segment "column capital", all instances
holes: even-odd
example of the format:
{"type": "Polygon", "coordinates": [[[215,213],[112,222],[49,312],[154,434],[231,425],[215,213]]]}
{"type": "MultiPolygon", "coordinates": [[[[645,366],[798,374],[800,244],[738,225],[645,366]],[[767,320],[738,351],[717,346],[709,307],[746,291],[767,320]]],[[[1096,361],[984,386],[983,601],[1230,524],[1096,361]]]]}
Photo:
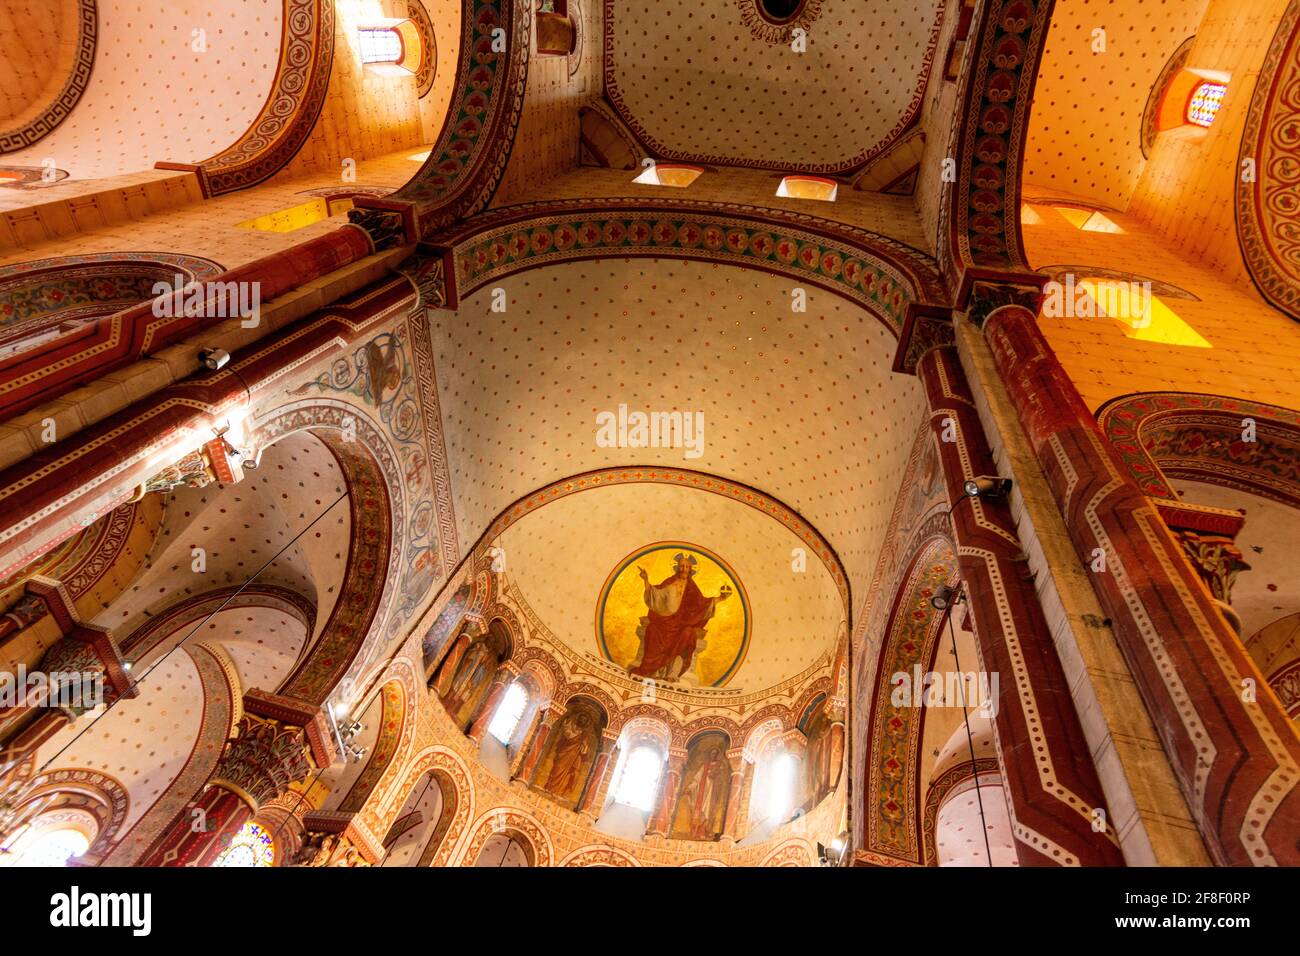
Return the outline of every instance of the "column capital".
{"type": "Polygon", "coordinates": [[[244,693],[243,702],[245,713],[276,721],[286,726],[299,727],[303,729],[312,759],[317,767],[327,767],[333,763],[337,755],[334,736],[324,707],[292,697],[264,691],[254,688],[244,693]]]}
{"type": "Polygon", "coordinates": [[[306,778],[312,768],[307,757],[307,746],[303,728],[286,726],[277,721],[264,718],[246,712],[239,724],[238,734],[227,742],[210,784],[235,794],[254,811],[287,791],[290,785],[306,778]]]}
{"type": "Polygon", "coordinates": [[[1032,273],[1020,274],[1009,274],[1003,277],[972,280],[963,301],[968,320],[981,329],[994,313],[1006,307],[1019,307],[1036,316],[1042,299],[1044,285],[1050,281],[1047,276],[1032,273]]]}

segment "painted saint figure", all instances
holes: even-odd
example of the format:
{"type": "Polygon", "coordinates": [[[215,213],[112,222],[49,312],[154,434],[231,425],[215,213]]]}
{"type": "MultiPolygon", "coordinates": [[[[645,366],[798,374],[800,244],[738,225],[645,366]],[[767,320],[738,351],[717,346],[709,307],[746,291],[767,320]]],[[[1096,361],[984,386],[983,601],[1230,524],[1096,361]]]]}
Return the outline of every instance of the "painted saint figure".
{"type": "Polygon", "coordinates": [[[677,838],[708,841],[717,839],[722,832],[729,793],[731,772],[722,747],[714,743],[699,757],[688,762],[676,813],[673,820],[672,835],[677,838]]]}
{"type": "Polygon", "coordinates": [[[577,801],[589,771],[595,749],[595,723],[591,715],[584,711],[574,711],[561,722],[555,740],[550,767],[540,787],[555,796],[568,800],[577,801]]]}
{"type": "Polygon", "coordinates": [[[705,597],[692,579],[698,562],[694,556],[679,553],[674,556],[675,573],[657,585],[652,584],[644,568],[637,567],[644,586],[643,598],[649,610],[636,632],[641,641],[637,655],[628,668],[629,674],[663,680],[696,679],[691,671],[692,660],[706,647],[706,625],[713,618],[718,602],[726,600],[732,592],[725,584],[716,597],[705,597]]]}

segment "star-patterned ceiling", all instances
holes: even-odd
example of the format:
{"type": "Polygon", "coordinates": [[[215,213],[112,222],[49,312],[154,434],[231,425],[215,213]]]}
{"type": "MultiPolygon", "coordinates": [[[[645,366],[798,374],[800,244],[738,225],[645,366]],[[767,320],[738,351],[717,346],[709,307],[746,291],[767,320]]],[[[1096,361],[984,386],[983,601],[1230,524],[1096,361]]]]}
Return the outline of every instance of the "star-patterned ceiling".
{"type": "Polygon", "coordinates": [[[694,0],[605,0],[605,95],[655,155],[666,158],[787,170],[838,172],[864,166],[909,127],[923,100],[944,6],[931,0],[807,0],[791,23],[804,31],[801,45],[788,29],[769,29],[757,12],[758,0],[717,0],[703,6],[694,0]]]}

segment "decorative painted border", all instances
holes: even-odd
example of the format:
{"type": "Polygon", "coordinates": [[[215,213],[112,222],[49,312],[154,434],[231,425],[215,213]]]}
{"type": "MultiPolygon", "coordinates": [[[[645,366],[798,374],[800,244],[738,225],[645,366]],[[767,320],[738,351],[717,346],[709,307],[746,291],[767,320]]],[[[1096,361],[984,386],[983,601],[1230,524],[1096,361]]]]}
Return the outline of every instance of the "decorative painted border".
{"type": "Polygon", "coordinates": [[[282,405],[257,421],[252,440],[259,449],[298,430],[309,429],[334,453],[344,477],[352,513],[352,527],[345,575],[330,617],[309,653],[285,681],[279,693],[318,705],[337,689],[345,675],[364,667],[382,636],[385,611],[395,601],[405,539],[405,499],[398,461],[382,432],[359,408],[326,400],[315,400],[282,405]],[[356,441],[343,441],[332,434],[342,428],[344,418],[352,420],[356,441]]]}
{"type": "Polygon", "coordinates": [[[0,130],[0,154],[15,152],[31,146],[50,133],[68,118],[88,86],[94,65],[98,37],[97,0],[78,0],[78,30],[76,40],[77,49],[70,74],[60,91],[47,106],[31,119],[18,126],[0,130]]]}
{"type": "Polygon", "coordinates": [[[350,221],[360,224],[385,216],[399,215],[409,242],[484,209],[503,176],[522,109],[527,77],[533,13],[532,0],[465,0],[457,79],[439,140],[422,167],[406,185],[385,200],[364,201],[350,215],[350,221]]]}
{"type": "Polygon", "coordinates": [[[24,336],[38,333],[47,326],[77,318],[110,315],[154,298],[152,291],[153,283],[166,282],[170,288],[179,274],[183,285],[196,280],[206,280],[221,273],[224,268],[212,260],[190,255],[160,252],[117,252],[75,255],[34,260],[0,267],[0,340],[11,342],[24,336]],[[149,291],[141,296],[132,284],[149,284],[149,291]]]}
{"type": "Polygon", "coordinates": [[[865,820],[863,849],[917,865],[922,864],[919,752],[926,712],[924,707],[897,708],[890,705],[891,679],[896,672],[909,673],[915,665],[930,671],[945,615],[934,611],[928,602],[939,586],[956,584],[958,577],[956,552],[942,528],[949,516],[941,514],[922,528],[905,577],[900,583],[884,633],[870,698],[869,751],[864,758],[862,804],[865,820]]]}
{"type": "Polygon", "coordinates": [[[1258,80],[1245,121],[1238,166],[1253,160],[1256,175],[1250,183],[1238,174],[1235,203],[1239,245],[1254,283],[1268,303],[1300,320],[1300,213],[1300,50],[1300,0],[1292,0],[1280,22],[1258,73],[1258,80]]]}
{"type": "Polygon", "coordinates": [[[436,76],[438,55],[435,29],[421,0],[408,0],[407,8],[408,16],[419,36],[424,52],[420,70],[416,74],[417,97],[422,99],[431,91],[436,76]]]}
{"type": "Polygon", "coordinates": [[[988,0],[981,7],[977,38],[968,43],[960,102],[964,108],[956,110],[950,139],[956,160],[957,180],[946,188],[941,202],[939,240],[940,265],[954,289],[972,268],[1027,271],[1020,222],[1020,179],[1032,97],[1055,0],[988,0]]]}
{"type": "Polygon", "coordinates": [[[734,0],[744,22],[756,39],[775,45],[785,45],[791,42],[793,30],[797,28],[805,30],[821,15],[823,0],[803,0],[791,16],[779,20],[771,17],[761,8],[761,0],[734,0]]]}
{"type": "Polygon", "coordinates": [[[873,233],[821,219],[729,203],[629,200],[571,200],[508,206],[476,218],[466,226],[437,235],[431,241],[452,249],[455,262],[456,301],[487,283],[524,270],[558,262],[605,258],[658,257],[694,259],[756,268],[819,286],[846,298],[874,314],[897,336],[912,306],[944,297],[931,260],[923,252],[873,233]]]}
{"type": "Polygon", "coordinates": [[[808,546],[820,559],[835,583],[846,608],[849,600],[847,576],[835,551],[816,529],[795,512],[776,499],[746,485],[688,469],[626,467],[599,469],[581,473],[552,483],[510,505],[490,523],[480,540],[491,542],[517,521],[550,502],[570,495],[607,486],[640,483],[657,483],[673,485],[716,494],[752,507],[776,520],[808,546]]]}
{"type": "Polygon", "coordinates": [[[335,4],[329,0],[284,0],[282,45],[279,66],[265,105],[247,131],[230,147],[196,165],[204,195],[211,197],[254,186],[283,169],[307,140],[316,123],[325,102],[333,61],[335,34],[335,4]]]}
{"type": "Polygon", "coordinates": [[[1157,136],[1156,122],[1165,96],[1172,81],[1185,65],[1196,35],[1192,35],[1184,40],[1165,63],[1151,87],[1140,123],[1140,145],[1144,158],[1148,158],[1157,136]]]}
{"type": "MultiPolygon", "coordinates": [[[[698,154],[669,148],[653,137],[633,115],[624,102],[617,78],[617,67],[614,61],[614,11],[617,0],[604,0],[604,40],[603,67],[605,99],[633,133],[657,158],[708,165],[726,165],[804,173],[841,174],[856,174],[889,149],[915,124],[920,113],[947,4],[941,0],[936,7],[934,21],[923,55],[917,85],[901,117],[884,139],[853,157],[836,163],[807,163],[761,160],[710,154],[698,154]]],[[[814,6],[820,6],[821,0],[808,0],[807,6],[796,19],[806,17],[809,24],[816,14],[809,16],[807,11],[814,6]]],[[[767,20],[759,20],[769,30],[780,31],[787,28],[771,25],[767,20]]],[[[802,21],[787,24],[790,29],[801,25],[802,21]]],[[[743,10],[747,0],[737,0],[743,10]]],[[[745,22],[754,30],[749,18],[745,16],[745,22]]]]}
{"type": "Polygon", "coordinates": [[[1122,465],[1146,496],[1160,500],[1179,501],[1168,479],[1173,477],[1230,487],[1300,508],[1300,411],[1224,396],[1179,392],[1148,392],[1119,397],[1104,404],[1097,414],[1097,421],[1122,465]],[[1254,422],[1257,440],[1249,443],[1241,440],[1246,418],[1254,422]]]}

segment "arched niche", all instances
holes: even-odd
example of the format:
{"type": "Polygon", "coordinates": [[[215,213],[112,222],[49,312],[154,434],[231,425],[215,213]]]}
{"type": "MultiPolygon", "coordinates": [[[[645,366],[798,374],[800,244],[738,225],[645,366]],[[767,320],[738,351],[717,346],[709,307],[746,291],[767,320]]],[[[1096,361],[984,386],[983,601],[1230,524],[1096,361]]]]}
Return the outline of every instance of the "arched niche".
{"type": "Polygon", "coordinates": [[[722,731],[707,731],[694,737],[687,745],[681,783],[670,821],[669,837],[673,839],[715,841],[723,834],[731,792],[732,770],[728,756],[731,739],[722,731]]]}
{"type": "Polygon", "coordinates": [[[583,796],[600,750],[601,735],[609,719],[605,710],[598,702],[586,697],[574,697],[567,700],[565,712],[553,725],[535,766],[530,784],[533,788],[571,809],[577,808],[583,796]]]}
{"type": "Polygon", "coordinates": [[[455,817],[459,798],[454,782],[446,772],[432,769],[419,778],[411,790],[384,838],[385,857],[380,865],[386,867],[416,867],[429,866],[443,844],[452,821],[455,817]]]}
{"type": "Polygon", "coordinates": [[[509,658],[513,647],[513,641],[507,625],[499,618],[493,618],[481,632],[471,638],[463,649],[454,649],[444,661],[434,681],[434,688],[455,723],[463,729],[468,728],[485,702],[501,662],[509,658]]]}
{"type": "Polygon", "coordinates": [[[90,335],[97,323],[106,323],[113,314],[155,298],[164,285],[167,291],[220,274],[224,268],[214,261],[196,256],[161,252],[111,252],[39,259],[0,267],[0,366],[12,358],[37,349],[54,350],[70,347],[90,335]]]}

